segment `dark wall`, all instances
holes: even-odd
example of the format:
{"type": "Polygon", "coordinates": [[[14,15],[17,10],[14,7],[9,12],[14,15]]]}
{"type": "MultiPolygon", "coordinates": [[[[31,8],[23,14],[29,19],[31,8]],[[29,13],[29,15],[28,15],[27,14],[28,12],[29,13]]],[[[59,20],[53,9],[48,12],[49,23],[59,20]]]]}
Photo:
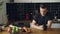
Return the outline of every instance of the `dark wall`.
{"type": "MultiPolygon", "coordinates": [[[[29,15],[29,19],[32,19],[32,16],[36,14],[37,12],[34,10],[38,10],[39,7],[41,3],[6,3],[7,13],[9,21],[10,20],[25,20],[26,18],[26,14],[29,13],[30,17],[29,15]]],[[[57,16],[58,19],[60,19],[60,15],[59,17],[60,13],[60,3],[43,3],[46,4],[48,8],[48,12],[50,12],[53,16],[51,17],[57,16]]]]}

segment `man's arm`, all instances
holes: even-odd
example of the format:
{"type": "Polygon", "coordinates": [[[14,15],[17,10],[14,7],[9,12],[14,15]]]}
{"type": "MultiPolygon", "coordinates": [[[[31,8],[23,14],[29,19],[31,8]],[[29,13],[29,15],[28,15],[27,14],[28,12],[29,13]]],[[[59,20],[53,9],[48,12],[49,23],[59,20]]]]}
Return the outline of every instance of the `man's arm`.
{"type": "Polygon", "coordinates": [[[52,20],[48,20],[47,27],[49,30],[51,28],[52,24],[52,20]]]}
{"type": "Polygon", "coordinates": [[[36,21],[34,19],[31,24],[35,25],[36,23],[36,21]]]}
{"type": "Polygon", "coordinates": [[[38,26],[38,25],[34,19],[31,24],[32,28],[34,28],[38,29],[43,30],[43,25],[38,26]]]}

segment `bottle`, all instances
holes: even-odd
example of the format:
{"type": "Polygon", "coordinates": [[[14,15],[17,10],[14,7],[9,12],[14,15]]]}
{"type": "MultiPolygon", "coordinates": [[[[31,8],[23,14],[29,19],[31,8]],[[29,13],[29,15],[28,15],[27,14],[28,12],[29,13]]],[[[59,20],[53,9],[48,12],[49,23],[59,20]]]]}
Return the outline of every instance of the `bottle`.
{"type": "Polygon", "coordinates": [[[43,25],[44,29],[45,32],[47,30],[47,26],[45,25],[43,25]]]}
{"type": "Polygon", "coordinates": [[[15,26],[11,28],[14,28],[12,30],[12,34],[17,34],[19,30],[18,27],[15,26]]]}

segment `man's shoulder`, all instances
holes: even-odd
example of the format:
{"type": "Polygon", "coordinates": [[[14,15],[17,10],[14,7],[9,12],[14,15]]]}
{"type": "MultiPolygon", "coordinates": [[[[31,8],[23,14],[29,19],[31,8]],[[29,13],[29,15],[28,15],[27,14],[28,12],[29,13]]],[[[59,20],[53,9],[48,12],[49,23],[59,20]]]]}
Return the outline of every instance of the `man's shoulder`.
{"type": "Polygon", "coordinates": [[[47,15],[48,16],[52,16],[52,14],[48,12],[47,15]]]}
{"type": "Polygon", "coordinates": [[[53,13],[48,13],[47,15],[50,20],[52,20],[54,18],[52,14],[53,13]]]}
{"type": "Polygon", "coordinates": [[[39,13],[38,13],[34,16],[39,16],[39,13]]]}

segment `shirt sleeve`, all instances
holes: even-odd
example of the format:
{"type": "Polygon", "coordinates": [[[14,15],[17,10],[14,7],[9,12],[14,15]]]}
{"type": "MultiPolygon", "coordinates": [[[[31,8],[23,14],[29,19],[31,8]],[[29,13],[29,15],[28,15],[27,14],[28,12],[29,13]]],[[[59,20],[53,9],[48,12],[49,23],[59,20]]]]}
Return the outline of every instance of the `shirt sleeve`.
{"type": "Polygon", "coordinates": [[[33,17],[33,21],[34,19],[37,23],[38,19],[38,15],[36,15],[33,17]]]}

